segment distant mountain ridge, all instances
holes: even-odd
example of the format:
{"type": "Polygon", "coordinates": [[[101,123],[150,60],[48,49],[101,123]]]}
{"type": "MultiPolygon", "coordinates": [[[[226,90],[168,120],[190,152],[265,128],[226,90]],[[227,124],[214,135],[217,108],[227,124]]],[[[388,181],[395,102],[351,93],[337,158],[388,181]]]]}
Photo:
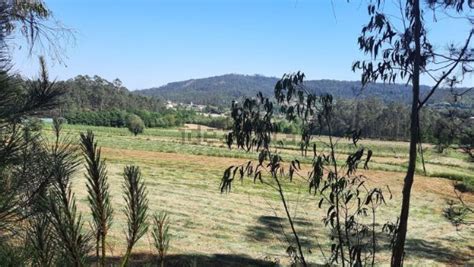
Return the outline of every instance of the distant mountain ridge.
{"type": "MultiPolygon", "coordinates": [[[[160,87],[134,91],[135,94],[156,97],[165,100],[187,103],[193,102],[197,104],[210,105],[225,106],[230,104],[232,100],[237,100],[244,97],[251,97],[256,95],[260,90],[264,95],[272,97],[274,87],[279,78],[256,75],[225,74],[224,75],[198,79],[193,79],[177,82],[173,82],[160,87]]],[[[361,91],[361,83],[356,81],[343,81],[322,79],[324,80],[310,80],[306,81],[306,86],[313,92],[318,94],[323,93],[329,93],[338,98],[346,99],[359,97],[363,98],[373,96],[381,99],[386,102],[394,101],[399,102],[409,103],[411,98],[411,91],[408,86],[400,84],[383,84],[381,83],[369,84],[361,91]]],[[[446,100],[449,95],[449,91],[445,89],[440,89],[431,98],[430,103],[438,103],[446,100]]],[[[430,88],[427,86],[421,86],[421,94],[426,95],[430,88]]]]}

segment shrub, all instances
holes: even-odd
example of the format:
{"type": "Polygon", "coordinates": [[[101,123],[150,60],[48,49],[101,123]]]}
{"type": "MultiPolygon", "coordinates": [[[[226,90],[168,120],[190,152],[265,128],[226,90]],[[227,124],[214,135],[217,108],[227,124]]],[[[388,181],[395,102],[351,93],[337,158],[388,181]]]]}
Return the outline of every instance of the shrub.
{"type": "Polygon", "coordinates": [[[143,133],[145,126],[144,122],[143,121],[139,116],[133,114],[129,116],[127,120],[127,127],[131,133],[132,132],[135,136],[138,134],[143,133]]]}

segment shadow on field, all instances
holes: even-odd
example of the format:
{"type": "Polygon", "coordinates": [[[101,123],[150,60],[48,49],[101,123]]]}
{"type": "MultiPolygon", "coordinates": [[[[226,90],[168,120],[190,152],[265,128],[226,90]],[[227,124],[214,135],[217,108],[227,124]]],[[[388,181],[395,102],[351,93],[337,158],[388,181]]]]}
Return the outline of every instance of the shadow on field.
{"type": "MultiPolygon", "coordinates": [[[[188,254],[177,254],[166,256],[165,266],[187,267],[202,266],[218,267],[225,266],[233,267],[248,266],[280,266],[280,264],[270,259],[253,259],[246,255],[228,254],[198,255],[188,254]]],[[[406,252],[409,258],[416,258],[418,262],[423,262],[423,258],[433,260],[439,263],[450,265],[468,265],[470,260],[470,255],[465,252],[460,252],[444,246],[437,242],[433,242],[419,239],[407,239],[406,246],[406,252]]],[[[156,254],[142,253],[133,253],[130,259],[129,266],[133,267],[160,266],[156,254]]],[[[107,257],[107,266],[120,266],[121,260],[120,256],[107,257]]],[[[377,250],[390,250],[389,246],[382,246],[377,250]]],[[[91,264],[95,263],[95,258],[92,257],[87,260],[91,264]]],[[[310,266],[323,266],[325,265],[310,264],[310,266]]],[[[470,251],[474,250],[474,246],[469,246],[470,251]]]]}
{"type": "MultiPolygon", "coordinates": [[[[274,262],[265,260],[253,259],[245,255],[222,254],[204,255],[179,254],[177,255],[169,255],[166,257],[165,266],[189,267],[200,266],[209,266],[214,267],[228,266],[232,267],[243,266],[278,266],[278,264],[274,262]]],[[[156,255],[145,253],[136,253],[131,256],[128,266],[135,267],[150,266],[160,266],[156,255]]],[[[107,266],[119,266],[121,262],[121,257],[117,256],[118,257],[107,257],[107,266]]],[[[89,263],[94,263],[94,258],[89,259],[89,263]]]]}
{"type": "MultiPolygon", "coordinates": [[[[440,243],[427,240],[417,239],[407,239],[406,244],[406,253],[410,257],[415,257],[423,259],[430,259],[441,263],[450,264],[458,264],[462,265],[468,263],[472,256],[465,252],[462,252],[450,247],[447,247],[440,243]]],[[[473,251],[474,247],[470,246],[470,250],[473,251]]]]}
{"type": "MultiPolygon", "coordinates": [[[[408,258],[418,261],[431,260],[438,262],[436,263],[451,265],[464,265],[469,264],[472,257],[467,251],[474,251],[474,246],[469,246],[467,250],[461,250],[445,245],[455,241],[448,241],[444,243],[442,241],[438,241],[409,238],[406,241],[405,250],[408,258]]],[[[275,242],[275,238],[281,241],[283,246],[287,244],[286,237],[293,241],[293,236],[288,226],[288,222],[286,218],[271,216],[259,216],[255,225],[247,227],[247,237],[256,242],[263,242],[271,245],[275,242]]],[[[303,247],[315,250],[316,242],[312,237],[314,234],[315,223],[303,220],[295,220],[294,222],[296,227],[303,247]]],[[[389,243],[389,237],[386,233],[378,232],[376,234],[378,239],[377,252],[390,253],[391,249],[389,243]]],[[[371,231],[366,237],[371,239],[371,231]]]]}
{"type": "MultiPolygon", "coordinates": [[[[287,244],[287,238],[293,241],[293,235],[291,231],[288,226],[289,224],[286,218],[279,217],[273,216],[260,216],[258,219],[256,224],[248,227],[247,230],[247,237],[253,240],[261,242],[268,242],[272,241],[276,238],[281,241],[285,244],[287,244]]],[[[309,221],[300,219],[295,219],[294,222],[300,237],[302,246],[309,247],[313,246],[313,242],[307,238],[304,238],[309,236],[309,232],[313,229],[313,223],[309,221]]]]}
{"type": "MultiPolygon", "coordinates": [[[[453,265],[463,265],[468,264],[472,256],[465,251],[460,251],[452,247],[448,247],[440,242],[428,240],[410,238],[406,238],[405,249],[406,257],[419,261],[428,260],[432,260],[442,264],[453,265]]],[[[391,249],[387,236],[382,233],[378,233],[379,237],[379,245],[377,249],[378,252],[383,251],[390,253],[391,249]]],[[[469,246],[469,251],[474,251],[474,246],[469,246]]]]}

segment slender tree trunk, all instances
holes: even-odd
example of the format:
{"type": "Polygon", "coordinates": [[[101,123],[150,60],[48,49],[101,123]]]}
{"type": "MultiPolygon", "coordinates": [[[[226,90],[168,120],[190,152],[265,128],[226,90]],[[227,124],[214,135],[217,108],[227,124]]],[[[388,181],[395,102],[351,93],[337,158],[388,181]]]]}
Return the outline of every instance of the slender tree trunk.
{"type": "Polygon", "coordinates": [[[96,259],[98,265],[100,261],[100,234],[98,231],[96,234],[96,259]]]}
{"type": "Polygon", "coordinates": [[[396,267],[403,266],[404,250],[408,222],[411,190],[414,178],[417,155],[417,146],[419,134],[418,127],[418,109],[420,85],[419,86],[420,72],[421,50],[420,42],[421,28],[420,0],[413,0],[413,12],[414,18],[413,29],[413,33],[415,44],[412,84],[412,90],[413,96],[411,110],[410,140],[409,157],[409,163],[407,172],[404,181],[404,185],[402,195],[402,207],[401,209],[398,230],[392,252],[391,265],[396,267]]]}
{"type": "Polygon", "coordinates": [[[122,262],[120,266],[123,267],[129,266],[128,265],[129,259],[131,254],[132,248],[133,247],[129,244],[127,247],[126,253],[125,254],[122,260],[122,262]]]}
{"type": "Polygon", "coordinates": [[[106,234],[103,234],[102,236],[101,243],[102,241],[101,247],[102,251],[101,260],[101,266],[105,267],[106,253],[106,234]]]}
{"type": "MultiPolygon", "coordinates": [[[[336,226],[338,237],[340,248],[341,262],[343,267],[345,266],[346,262],[344,252],[344,240],[342,235],[340,218],[339,213],[340,215],[339,204],[339,193],[340,195],[339,189],[336,196],[336,200],[335,205],[337,215],[336,218],[336,226]]],[[[335,156],[335,145],[332,138],[332,129],[329,114],[326,120],[326,121],[328,129],[328,133],[330,145],[332,164],[333,162],[334,172],[335,176],[339,179],[337,162],[335,156]]]]}
{"type": "Polygon", "coordinates": [[[301,243],[299,239],[299,237],[295,229],[292,217],[291,216],[285,199],[281,185],[278,178],[277,179],[276,174],[272,174],[278,186],[278,190],[280,195],[280,197],[284,206],[285,211],[290,224],[291,229],[298,247],[298,251],[300,255],[301,264],[305,267],[307,267],[308,266],[305,260],[304,255],[302,249],[301,243]]]}

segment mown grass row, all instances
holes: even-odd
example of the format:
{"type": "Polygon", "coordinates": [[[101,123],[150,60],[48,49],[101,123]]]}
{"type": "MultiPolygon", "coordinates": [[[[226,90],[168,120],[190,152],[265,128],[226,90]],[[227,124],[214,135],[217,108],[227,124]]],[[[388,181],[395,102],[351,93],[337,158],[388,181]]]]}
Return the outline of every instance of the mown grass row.
{"type": "MultiPolygon", "coordinates": [[[[280,219],[283,214],[278,193],[259,183],[254,184],[251,178],[235,184],[231,194],[220,194],[219,183],[223,170],[229,165],[256,158],[256,152],[247,153],[237,150],[229,150],[215,139],[205,143],[192,135],[190,141],[182,142],[175,137],[178,129],[152,129],[154,135],[148,133],[135,137],[131,135],[124,129],[119,129],[100,127],[74,127],[65,126],[65,130],[74,138],[78,137],[78,133],[90,128],[94,130],[108,164],[112,202],[116,209],[124,204],[120,193],[123,167],[130,164],[138,164],[141,168],[150,193],[150,208],[154,210],[163,210],[170,214],[173,224],[171,231],[171,254],[211,254],[217,252],[227,254],[241,253],[253,258],[260,259],[270,255],[283,260],[287,257],[284,252],[286,248],[278,224],[274,228],[268,227],[266,218],[280,219]],[[174,152],[178,154],[164,154],[148,153],[145,151],[174,152]],[[218,158],[197,157],[192,155],[217,156],[218,158]]],[[[419,192],[414,198],[412,212],[414,220],[411,226],[418,230],[411,233],[412,242],[419,240],[428,240],[439,243],[460,255],[466,254],[467,240],[457,240],[454,228],[443,216],[441,211],[445,200],[435,193],[418,188],[419,192]]],[[[319,241],[327,253],[330,246],[326,241],[330,233],[326,231],[321,221],[324,211],[319,210],[314,196],[308,193],[307,182],[296,180],[293,183],[282,181],[293,212],[312,225],[299,225],[299,229],[314,248],[314,242],[319,241]]],[[[126,225],[126,219],[122,214],[118,214],[110,233],[111,254],[119,255],[124,252],[122,231],[126,225]]],[[[381,213],[377,223],[383,223],[398,216],[400,183],[393,183],[394,198],[381,213]]],[[[86,220],[90,218],[87,207],[87,197],[83,174],[77,173],[74,190],[79,202],[79,209],[84,212],[86,220]]],[[[406,163],[397,159],[392,162],[380,163],[375,159],[370,165],[372,169],[400,172],[405,171],[406,163]]],[[[407,260],[411,265],[436,264],[444,261],[430,255],[410,254],[407,260]]],[[[374,182],[383,185],[403,178],[401,173],[368,176],[374,182]]],[[[150,250],[149,243],[150,237],[146,237],[137,244],[137,251],[146,252],[150,250]]],[[[302,158],[296,150],[282,150],[284,156],[302,158]]],[[[387,260],[389,250],[385,248],[380,251],[380,261],[387,260]]],[[[322,261],[318,252],[308,256],[310,261],[317,262],[322,261]]],[[[428,157],[430,164],[437,163],[438,159],[428,157]]],[[[345,154],[339,157],[339,164],[344,164],[345,154]]],[[[51,134],[46,126],[44,133],[50,139],[51,134]]],[[[447,189],[449,185],[445,180],[443,184],[447,189]]],[[[423,180],[429,182],[426,177],[419,177],[423,180]]],[[[446,174],[453,175],[452,169],[446,174]]],[[[386,142],[379,146],[389,146],[386,142]]],[[[449,164],[457,166],[456,161],[449,164]]],[[[303,161],[309,163],[309,158],[303,161]]],[[[283,265],[288,263],[282,260],[283,265]]]]}
{"type": "MultiPolygon", "coordinates": [[[[235,149],[229,150],[224,143],[224,132],[219,130],[208,130],[170,129],[152,128],[146,130],[145,134],[135,137],[125,128],[102,127],[78,125],[66,125],[65,131],[74,137],[87,129],[93,130],[100,141],[100,146],[121,149],[174,153],[220,157],[247,159],[257,159],[257,152],[247,152],[235,149]]],[[[449,149],[445,154],[436,154],[430,145],[426,145],[424,154],[426,171],[425,173],[420,159],[417,168],[417,174],[433,177],[440,177],[463,182],[469,189],[474,189],[474,164],[467,161],[465,155],[453,149],[449,149]]],[[[407,153],[408,143],[399,142],[368,140],[362,140],[358,145],[374,150],[374,157],[387,158],[382,163],[375,158],[370,165],[373,170],[404,172],[407,167],[407,153]],[[390,162],[390,158],[395,159],[390,162]]],[[[297,144],[298,136],[284,135],[277,135],[278,148],[284,158],[295,158],[304,163],[311,163],[311,157],[302,157],[297,144]]],[[[337,154],[342,155],[347,154],[355,149],[350,140],[338,139],[337,154]]],[[[315,137],[318,151],[328,152],[328,148],[325,137],[315,137]]],[[[50,129],[48,125],[43,130],[47,139],[52,137],[50,129]]],[[[338,160],[340,164],[344,164],[345,159],[340,156],[338,160]]],[[[312,155],[312,151],[308,151],[308,155],[312,155]]]]}

